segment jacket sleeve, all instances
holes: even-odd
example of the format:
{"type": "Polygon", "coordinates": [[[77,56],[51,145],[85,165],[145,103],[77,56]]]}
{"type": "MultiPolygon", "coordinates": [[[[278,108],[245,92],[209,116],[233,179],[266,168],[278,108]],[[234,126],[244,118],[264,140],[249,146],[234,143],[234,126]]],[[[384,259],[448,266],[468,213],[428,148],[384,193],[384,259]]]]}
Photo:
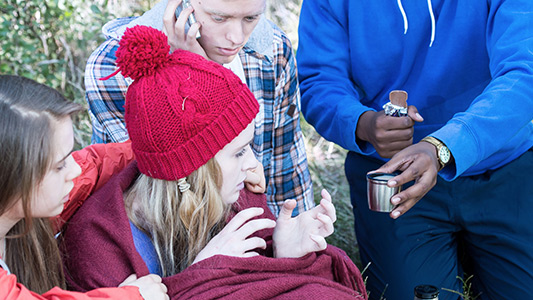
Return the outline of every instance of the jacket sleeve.
{"type": "Polygon", "coordinates": [[[307,0],[303,2],[299,25],[299,45],[297,55],[299,70],[300,87],[302,94],[302,111],[307,121],[325,138],[338,144],[346,149],[369,155],[374,152],[373,148],[357,144],[355,135],[357,122],[362,113],[372,109],[360,103],[362,95],[351,79],[351,67],[349,38],[347,27],[348,1],[307,0]]]}
{"type": "Polygon", "coordinates": [[[55,300],[66,299],[70,300],[75,299],[97,300],[98,299],[135,299],[142,300],[142,298],[137,287],[131,286],[127,286],[116,288],[103,288],[97,289],[84,293],[66,291],[56,287],[41,295],[35,293],[27,289],[21,284],[17,282],[16,276],[12,274],[8,275],[6,271],[0,268],[0,299],[11,300],[28,300],[33,299],[40,300],[53,299],[55,300]]]}
{"type": "Polygon", "coordinates": [[[482,93],[477,96],[465,112],[456,114],[446,125],[432,134],[446,144],[453,154],[455,161],[455,168],[445,168],[442,175],[446,180],[453,180],[470,168],[475,167],[479,164],[486,170],[492,168],[499,161],[517,151],[517,147],[531,147],[524,143],[524,139],[530,137],[533,132],[531,121],[533,117],[533,43],[532,35],[533,2],[529,0],[520,0],[514,1],[497,0],[491,1],[486,29],[486,47],[490,61],[489,66],[492,78],[482,93]]]}
{"type": "Polygon", "coordinates": [[[75,160],[80,166],[82,170],[81,175],[74,180],[74,187],[69,196],[69,200],[60,216],[54,221],[58,231],[61,227],[76,211],[91,194],[105,184],[113,175],[118,173],[135,158],[131,147],[131,143],[129,140],[123,143],[95,144],[87,147],[72,154],[75,160]]]}

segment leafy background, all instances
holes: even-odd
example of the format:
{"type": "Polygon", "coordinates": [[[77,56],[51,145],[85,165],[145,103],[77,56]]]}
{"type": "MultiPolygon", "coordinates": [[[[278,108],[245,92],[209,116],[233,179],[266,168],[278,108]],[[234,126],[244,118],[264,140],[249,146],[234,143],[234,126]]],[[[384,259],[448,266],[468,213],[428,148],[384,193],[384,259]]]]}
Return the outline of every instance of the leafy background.
{"type": "MultiPolygon", "coordinates": [[[[0,74],[15,74],[28,77],[58,89],[68,98],[87,107],[84,97],[84,88],[83,79],[86,60],[92,51],[104,40],[101,29],[104,24],[114,18],[140,14],[154,5],[158,1],[140,0],[2,0],[0,4],[0,74]]],[[[320,201],[320,190],[325,187],[332,194],[337,210],[338,219],[335,225],[336,231],[327,241],[343,249],[360,266],[357,246],[354,233],[352,208],[350,204],[348,186],[342,169],[346,151],[338,146],[325,140],[302,118],[302,129],[305,136],[309,165],[314,184],[315,200],[320,201]]],[[[297,29],[299,12],[302,0],[268,0],[266,15],[286,32],[297,50],[297,29]]],[[[91,126],[88,113],[84,112],[74,119],[77,149],[90,144],[91,126]]]]}

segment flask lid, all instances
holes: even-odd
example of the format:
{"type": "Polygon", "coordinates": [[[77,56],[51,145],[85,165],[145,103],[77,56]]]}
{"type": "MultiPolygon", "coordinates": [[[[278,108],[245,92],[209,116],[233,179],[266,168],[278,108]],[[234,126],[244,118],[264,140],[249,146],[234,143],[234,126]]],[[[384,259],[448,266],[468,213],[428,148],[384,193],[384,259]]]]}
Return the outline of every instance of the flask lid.
{"type": "Polygon", "coordinates": [[[414,293],[417,298],[422,299],[433,299],[439,295],[439,291],[438,288],[432,285],[419,285],[414,288],[414,293]]]}

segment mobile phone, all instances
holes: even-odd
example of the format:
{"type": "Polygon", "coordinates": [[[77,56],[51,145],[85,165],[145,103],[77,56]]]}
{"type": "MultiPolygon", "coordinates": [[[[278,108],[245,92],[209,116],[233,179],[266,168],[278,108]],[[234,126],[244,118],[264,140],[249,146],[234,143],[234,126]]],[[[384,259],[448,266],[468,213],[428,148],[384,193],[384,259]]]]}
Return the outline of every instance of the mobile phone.
{"type": "MultiPolygon", "coordinates": [[[[181,4],[176,8],[175,15],[177,19],[183,10],[183,9],[188,7],[191,6],[190,1],[191,0],[183,0],[181,4]]],[[[191,25],[197,22],[195,17],[193,13],[195,12],[191,13],[186,22],[185,27],[185,33],[186,35],[191,25]]],[[[196,34],[197,39],[201,37],[200,31],[199,30],[196,34]]]]}

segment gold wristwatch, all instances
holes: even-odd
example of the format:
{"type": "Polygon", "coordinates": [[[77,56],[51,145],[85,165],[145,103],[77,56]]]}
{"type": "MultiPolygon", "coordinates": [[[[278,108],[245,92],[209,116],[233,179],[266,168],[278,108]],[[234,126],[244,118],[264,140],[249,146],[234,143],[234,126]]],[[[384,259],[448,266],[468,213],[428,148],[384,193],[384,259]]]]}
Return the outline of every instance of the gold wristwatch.
{"type": "Polygon", "coordinates": [[[440,165],[439,171],[443,169],[451,160],[451,154],[447,146],[439,140],[433,137],[429,136],[425,137],[420,141],[422,141],[427,142],[435,146],[437,151],[437,155],[438,161],[440,165]]]}

